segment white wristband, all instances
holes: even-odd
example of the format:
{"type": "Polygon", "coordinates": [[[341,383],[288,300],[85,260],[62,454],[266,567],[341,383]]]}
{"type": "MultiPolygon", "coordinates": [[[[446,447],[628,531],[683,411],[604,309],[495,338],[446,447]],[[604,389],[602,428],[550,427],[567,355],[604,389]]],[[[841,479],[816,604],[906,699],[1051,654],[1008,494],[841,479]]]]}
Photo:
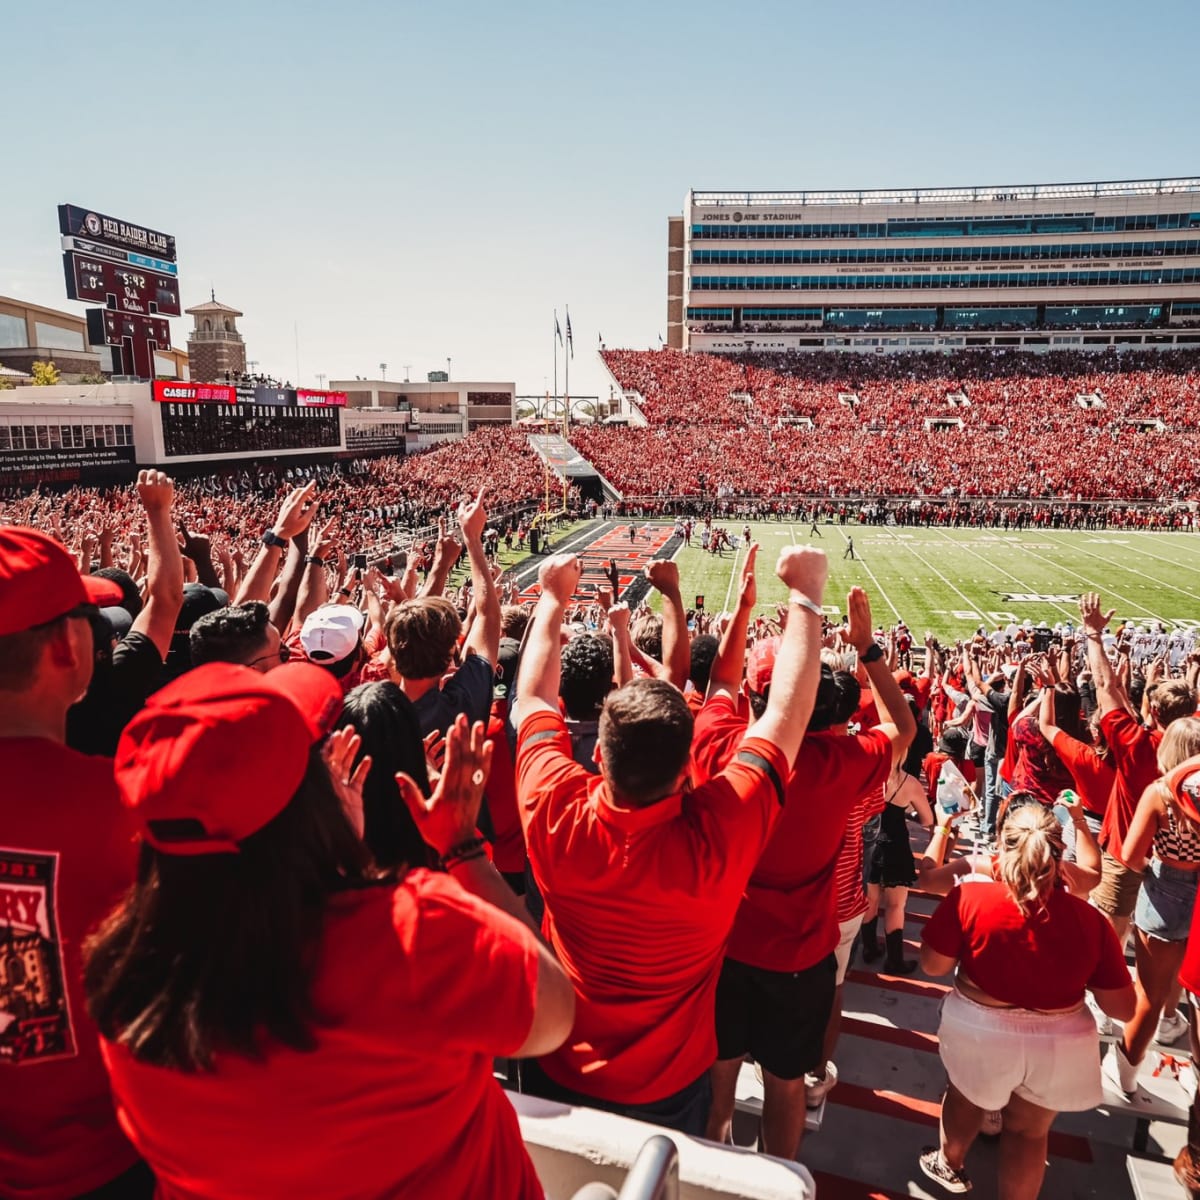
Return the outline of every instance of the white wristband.
{"type": "Polygon", "coordinates": [[[819,618],[823,618],[824,614],[821,606],[816,603],[806,596],[801,595],[799,596],[794,595],[789,598],[789,604],[798,606],[810,612],[819,618]]]}

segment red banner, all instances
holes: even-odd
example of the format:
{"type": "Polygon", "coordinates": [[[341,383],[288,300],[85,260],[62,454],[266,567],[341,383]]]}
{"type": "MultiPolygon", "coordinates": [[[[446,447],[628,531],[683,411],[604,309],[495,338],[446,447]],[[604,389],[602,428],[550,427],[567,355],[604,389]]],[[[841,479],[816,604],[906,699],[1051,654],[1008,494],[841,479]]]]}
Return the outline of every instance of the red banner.
{"type": "Polygon", "coordinates": [[[347,403],[347,393],[343,392],[317,391],[297,388],[296,393],[297,403],[301,406],[328,406],[345,407],[347,403]]]}
{"type": "Polygon", "coordinates": [[[236,402],[237,396],[235,387],[220,384],[179,382],[158,380],[152,384],[152,398],[158,402],[191,403],[211,402],[232,404],[236,402]]]}

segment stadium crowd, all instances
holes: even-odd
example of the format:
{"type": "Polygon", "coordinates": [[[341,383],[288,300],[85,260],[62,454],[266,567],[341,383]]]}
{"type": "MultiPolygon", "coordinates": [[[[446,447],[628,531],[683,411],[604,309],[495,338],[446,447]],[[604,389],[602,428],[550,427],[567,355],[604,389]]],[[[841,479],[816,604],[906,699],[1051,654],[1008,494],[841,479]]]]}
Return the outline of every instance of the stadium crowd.
{"type": "MultiPolygon", "coordinates": [[[[800,1152],[807,1111],[835,1088],[841,990],[853,952],[895,977],[917,970],[903,944],[906,895],[914,885],[946,897],[926,927],[918,965],[930,976],[955,975],[938,1031],[948,1082],[938,1141],[913,1164],[951,1193],[969,1188],[965,1157],[981,1130],[1000,1133],[1000,1195],[1029,1200],[1041,1190],[1048,1132],[1057,1112],[1088,1110],[1101,1100],[1100,1033],[1124,1021],[1102,1068],[1127,1093],[1151,1045],[1192,1036],[1175,981],[1200,992],[1200,932],[1189,938],[1200,860],[1200,728],[1195,647],[1114,622],[1096,595],[1081,598],[1079,621],[1044,637],[1013,624],[952,646],[877,627],[862,589],[846,596],[844,623],[824,618],[826,555],[788,546],[775,563],[777,615],[759,619],[756,547],[747,553],[733,610],[689,627],[674,562],[645,567],[662,612],[622,602],[617,581],[579,609],[580,559],[562,554],[541,563],[537,604],[515,606],[488,554],[485,493],[463,501],[427,565],[392,580],[370,566],[334,567],[349,485],[332,475],[285,490],[238,484],[239,534],[257,547],[239,570],[219,575],[192,526],[205,518],[162,472],[147,469],[96,537],[110,552],[76,554],[70,531],[92,513],[76,496],[41,527],[0,523],[0,1077],[0,1176],[7,1194],[34,1198],[304,1195],[538,1197],[543,1192],[492,1064],[510,1058],[521,1090],[725,1141],[745,1056],[763,1070],[762,1149],[791,1159],[800,1152]],[[464,553],[471,584],[448,596],[445,579],[464,553]],[[1129,937],[1138,966],[1131,984],[1121,948],[1129,937]]],[[[1200,1195],[1200,1115],[1176,1168],[1200,1195]]],[[[509,443],[499,435],[477,470],[489,473],[509,443]]],[[[44,516],[43,497],[15,509],[22,521],[44,516]]]]}

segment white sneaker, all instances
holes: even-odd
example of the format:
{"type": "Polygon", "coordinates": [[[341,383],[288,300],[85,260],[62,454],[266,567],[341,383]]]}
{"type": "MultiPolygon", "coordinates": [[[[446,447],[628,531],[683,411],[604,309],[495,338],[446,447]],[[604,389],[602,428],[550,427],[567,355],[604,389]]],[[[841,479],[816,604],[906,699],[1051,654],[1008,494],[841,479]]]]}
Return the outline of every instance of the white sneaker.
{"type": "Polygon", "coordinates": [[[1114,1032],[1113,1020],[1100,1008],[1089,992],[1086,996],[1086,1004],[1096,1023],[1098,1033],[1101,1037],[1112,1036],[1114,1032]]]}
{"type": "Polygon", "coordinates": [[[813,1073],[807,1073],[805,1077],[806,1099],[806,1107],[811,1110],[819,1108],[838,1081],[838,1071],[834,1062],[830,1061],[826,1065],[824,1077],[819,1077],[813,1073]]]}
{"type": "Polygon", "coordinates": [[[1137,1090],[1138,1066],[1129,1062],[1119,1042],[1112,1044],[1105,1055],[1102,1064],[1103,1073],[1117,1088],[1127,1096],[1133,1096],[1137,1090]]]}
{"type": "Polygon", "coordinates": [[[1163,1015],[1158,1024],[1156,1035],[1156,1041],[1168,1044],[1176,1041],[1185,1035],[1188,1028],[1188,1021],[1183,1012],[1178,1010],[1170,1016],[1163,1015]]]}

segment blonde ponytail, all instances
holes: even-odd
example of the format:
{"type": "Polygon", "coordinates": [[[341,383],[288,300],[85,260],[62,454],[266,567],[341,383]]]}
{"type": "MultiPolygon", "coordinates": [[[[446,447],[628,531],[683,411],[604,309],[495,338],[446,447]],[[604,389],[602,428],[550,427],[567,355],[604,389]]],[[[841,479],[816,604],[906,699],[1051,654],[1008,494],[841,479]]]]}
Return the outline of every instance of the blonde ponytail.
{"type": "Polygon", "coordinates": [[[1057,885],[1063,846],[1061,827],[1051,811],[1039,803],[1025,805],[1010,812],[1004,821],[999,841],[999,875],[1022,912],[1028,914],[1031,909],[1041,907],[1053,887],[1057,885]]]}

